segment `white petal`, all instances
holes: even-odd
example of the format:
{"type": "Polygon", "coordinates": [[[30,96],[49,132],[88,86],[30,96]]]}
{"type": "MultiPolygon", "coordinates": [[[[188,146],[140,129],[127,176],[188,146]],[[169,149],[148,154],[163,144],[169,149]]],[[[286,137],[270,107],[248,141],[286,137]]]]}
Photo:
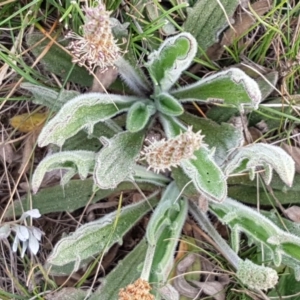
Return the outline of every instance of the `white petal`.
{"type": "Polygon", "coordinates": [[[21,241],[26,241],[29,237],[29,232],[27,228],[25,226],[21,225],[15,225],[16,227],[16,233],[18,237],[21,241]]]}
{"type": "Polygon", "coordinates": [[[25,218],[29,216],[33,218],[39,218],[41,215],[38,209],[31,209],[33,210],[29,210],[23,213],[20,219],[20,220],[24,220],[25,218]]]}
{"type": "Polygon", "coordinates": [[[38,241],[33,234],[30,234],[29,243],[29,248],[32,253],[36,255],[39,249],[39,243],[38,241]]]}
{"type": "Polygon", "coordinates": [[[44,232],[39,229],[35,227],[32,228],[32,233],[37,240],[40,241],[42,236],[44,233],[44,232]]]}
{"type": "Polygon", "coordinates": [[[21,256],[23,259],[26,250],[28,246],[28,241],[27,240],[23,242],[22,243],[22,247],[21,256]]]}
{"type": "Polygon", "coordinates": [[[19,239],[17,235],[16,235],[13,242],[12,249],[13,252],[16,252],[18,247],[19,241],[19,239]]]}

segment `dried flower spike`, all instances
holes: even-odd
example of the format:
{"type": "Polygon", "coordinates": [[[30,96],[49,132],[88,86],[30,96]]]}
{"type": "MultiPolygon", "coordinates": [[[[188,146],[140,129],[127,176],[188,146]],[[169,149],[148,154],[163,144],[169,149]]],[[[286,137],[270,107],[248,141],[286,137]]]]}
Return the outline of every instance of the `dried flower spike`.
{"type": "Polygon", "coordinates": [[[142,155],[141,160],[146,160],[149,166],[148,169],[154,169],[154,171],[158,173],[165,170],[165,169],[169,170],[173,167],[177,167],[182,160],[195,158],[194,153],[197,150],[202,146],[206,146],[203,142],[203,137],[200,133],[202,132],[200,131],[196,133],[192,132],[192,127],[188,127],[187,131],[179,135],[174,138],[167,140],[164,139],[159,141],[152,142],[150,146],[145,147],[141,153],[142,155]]]}
{"type": "Polygon", "coordinates": [[[100,1],[96,7],[84,7],[83,11],[85,14],[85,22],[83,26],[83,37],[71,32],[66,37],[75,39],[67,47],[75,57],[71,60],[81,66],[85,65],[92,71],[98,66],[105,71],[108,67],[112,67],[119,56],[120,50],[113,37],[109,17],[111,12],[106,11],[105,6],[100,1]]]}
{"type": "Polygon", "coordinates": [[[121,289],[119,293],[119,299],[117,300],[155,300],[154,296],[149,293],[151,289],[151,287],[148,282],[140,278],[133,283],[134,284],[129,284],[125,289],[121,289]]]}

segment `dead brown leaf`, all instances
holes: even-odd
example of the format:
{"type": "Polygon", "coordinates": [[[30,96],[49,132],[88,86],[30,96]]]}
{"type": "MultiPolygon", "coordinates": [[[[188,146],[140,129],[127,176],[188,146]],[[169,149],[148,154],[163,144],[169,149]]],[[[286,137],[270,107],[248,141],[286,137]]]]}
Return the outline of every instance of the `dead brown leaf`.
{"type": "Polygon", "coordinates": [[[91,92],[105,92],[108,87],[116,80],[118,73],[118,72],[117,68],[110,67],[105,71],[104,71],[98,68],[95,73],[96,77],[97,78],[94,78],[93,84],[91,88],[91,92]]]}
{"type": "Polygon", "coordinates": [[[37,138],[39,134],[40,130],[34,130],[25,138],[24,143],[24,148],[22,153],[22,157],[21,164],[18,171],[19,174],[23,173],[27,171],[29,167],[29,162],[31,158],[36,142],[37,138]]]}
{"type": "MultiPolygon", "coordinates": [[[[242,36],[254,23],[256,19],[253,15],[250,10],[246,10],[246,8],[240,13],[236,14],[235,21],[233,25],[228,28],[225,32],[221,41],[215,44],[208,48],[207,52],[207,56],[212,60],[216,60],[220,58],[224,51],[224,46],[228,46],[232,44],[234,40],[242,36]]],[[[260,0],[250,5],[252,9],[258,16],[262,16],[270,10],[272,6],[272,0],[260,0]]]]}
{"type": "Polygon", "coordinates": [[[292,206],[285,210],[285,213],[288,218],[296,223],[300,223],[300,207],[295,205],[293,206],[292,206]]]}
{"type": "MultiPolygon", "coordinates": [[[[13,148],[10,144],[4,142],[0,144],[0,156],[3,160],[4,164],[5,163],[11,164],[14,161],[15,157],[15,152],[13,148]]],[[[0,136],[1,140],[3,139],[0,136]]]]}
{"type": "Polygon", "coordinates": [[[287,144],[282,144],[281,147],[292,157],[295,162],[295,168],[297,173],[300,173],[300,149],[297,147],[291,146],[287,144]]]}
{"type": "MultiPolygon", "coordinates": [[[[224,285],[228,283],[228,281],[219,281],[215,280],[216,273],[212,276],[211,276],[202,282],[194,280],[190,281],[193,285],[193,286],[188,282],[186,280],[183,275],[187,272],[188,268],[195,262],[197,258],[196,254],[189,254],[182,260],[178,263],[177,268],[177,275],[174,281],[174,286],[181,295],[186,297],[193,298],[199,297],[199,295],[203,293],[207,295],[212,297],[217,300],[225,300],[226,298],[224,287],[224,285]]],[[[224,276],[221,273],[220,276],[224,276]]]]}

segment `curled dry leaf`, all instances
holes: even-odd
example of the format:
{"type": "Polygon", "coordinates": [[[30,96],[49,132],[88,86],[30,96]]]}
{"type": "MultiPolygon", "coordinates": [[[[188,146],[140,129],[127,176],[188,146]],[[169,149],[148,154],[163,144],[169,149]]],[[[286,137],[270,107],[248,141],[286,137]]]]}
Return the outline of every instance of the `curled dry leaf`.
{"type": "MultiPolygon", "coordinates": [[[[5,163],[11,164],[14,161],[15,157],[15,152],[13,148],[10,144],[3,142],[0,145],[0,156],[3,160],[4,164],[5,163]]],[[[1,134],[0,139],[2,142],[3,140],[2,135],[1,134]]]]}
{"type": "Polygon", "coordinates": [[[180,294],[186,297],[193,298],[199,297],[202,292],[207,295],[212,297],[216,300],[225,300],[226,298],[224,288],[224,283],[217,281],[209,281],[201,282],[192,280],[193,286],[188,283],[182,274],[186,273],[188,268],[194,263],[197,258],[195,254],[189,254],[178,264],[177,269],[177,276],[174,280],[174,286],[180,294]],[[198,288],[193,287],[197,286],[198,288]]]}
{"type": "Polygon", "coordinates": [[[297,223],[300,223],[300,207],[295,205],[293,206],[292,206],[285,210],[285,213],[289,219],[297,223]]]}
{"type": "Polygon", "coordinates": [[[29,162],[32,156],[40,130],[40,127],[38,130],[37,128],[31,132],[25,139],[23,143],[24,149],[23,147],[22,155],[21,164],[19,168],[18,173],[20,174],[27,171],[27,170],[30,166],[29,162]]]}

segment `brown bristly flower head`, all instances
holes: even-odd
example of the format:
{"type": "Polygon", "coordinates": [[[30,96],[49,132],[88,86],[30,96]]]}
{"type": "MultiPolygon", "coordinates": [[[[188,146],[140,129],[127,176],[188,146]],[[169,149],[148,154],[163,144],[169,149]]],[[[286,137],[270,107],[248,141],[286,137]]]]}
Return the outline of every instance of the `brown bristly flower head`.
{"type": "Polygon", "coordinates": [[[105,6],[99,1],[97,7],[84,7],[83,11],[85,14],[85,22],[83,26],[83,35],[82,37],[72,32],[68,33],[66,37],[74,39],[67,47],[74,56],[72,61],[80,66],[85,65],[92,71],[98,66],[104,71],[109,67],[113,67],[120,54],[120,50],[115,41],[112,32],[109,17],[111,12],[106,11],[105,6]]]}
{"type": "Polygon", "coordinates": [[[151,294],[148,292],[152,289],[148,282],[140,278],[133,283],[134,284],[130,284],[125,288],[120,290],[118,300],[153,300],[156,298],[151,294]]]}
{"type": "Polygon", "coordinates": [[[140,160],[146,160],[149,166],[148,169],[154,169],[155,172],[159,173],[160,171],[171,170],[171,167],[177,167],[180,163],[182,161],[186,159],[192,159],[196,158],[193,153],[200,148],[206,146],[203,142],[204,136],[200,134],[201,130],[196,133],[192,132],[192,127],[188,127],[187,131],[179,135],[174,138],[167,140],[154,141],[150,145],[145,147],[141,153],[142,155],[140,160]]]}

